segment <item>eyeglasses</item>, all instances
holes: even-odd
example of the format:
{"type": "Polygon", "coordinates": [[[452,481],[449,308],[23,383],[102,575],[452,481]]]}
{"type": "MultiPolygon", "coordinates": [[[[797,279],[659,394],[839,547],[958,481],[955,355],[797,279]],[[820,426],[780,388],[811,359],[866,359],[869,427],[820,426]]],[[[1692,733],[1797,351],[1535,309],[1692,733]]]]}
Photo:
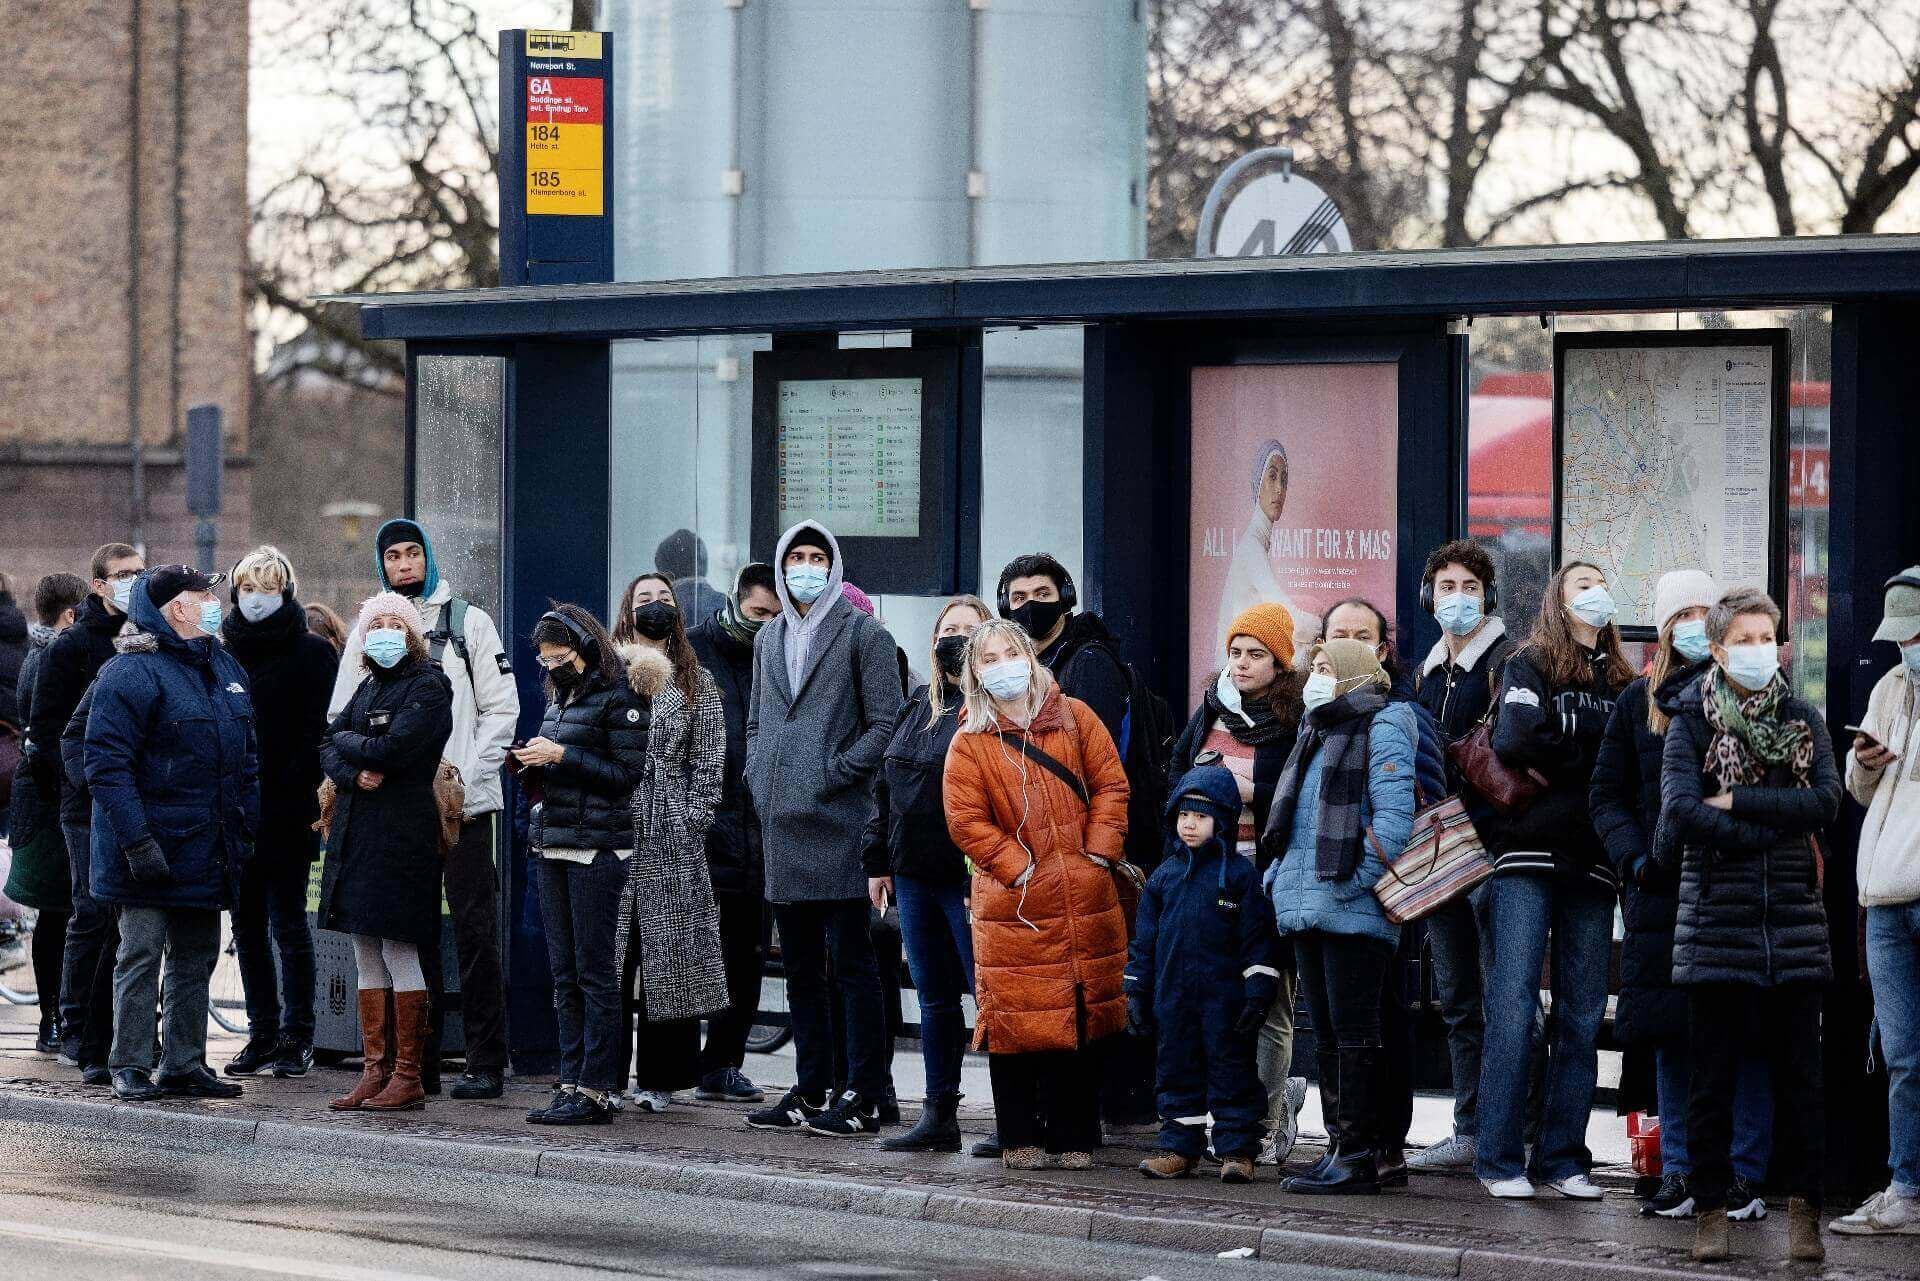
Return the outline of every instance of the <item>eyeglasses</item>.
{"type": "Polygon", "coordinates": [[[137,579],[144,571],[136,570],[127,570],[108,576],[104,581],[115,583],[132,581],[137,579]]]}
{"type": "Polygon", "coordinates": [[[542,669],[549,671],[571,664],[576,656],[569,652],[561,655],[538,657],[536,661],[542,669]]]}

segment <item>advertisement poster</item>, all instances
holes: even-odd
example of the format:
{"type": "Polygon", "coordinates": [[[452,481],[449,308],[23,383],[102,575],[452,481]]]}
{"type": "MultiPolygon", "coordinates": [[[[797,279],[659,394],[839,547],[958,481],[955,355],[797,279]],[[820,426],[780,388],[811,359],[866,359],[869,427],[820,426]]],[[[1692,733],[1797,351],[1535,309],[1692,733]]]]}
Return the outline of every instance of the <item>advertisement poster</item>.
{"type": "Polygon", "coordinates": [[[1239,611],[1259,602],[1281,603],[1293,613],[1299,661],[1318,630],[1318,618],[1330,605],[1349,597],[1364,597],[1394,619],[1398,516],[1398,367],[1392,363],[1203,366],[1192,372],[1190,600],[1190,675],[1195,706],[1208,678],[1223,663],[1227,628],[1239,611]]]}

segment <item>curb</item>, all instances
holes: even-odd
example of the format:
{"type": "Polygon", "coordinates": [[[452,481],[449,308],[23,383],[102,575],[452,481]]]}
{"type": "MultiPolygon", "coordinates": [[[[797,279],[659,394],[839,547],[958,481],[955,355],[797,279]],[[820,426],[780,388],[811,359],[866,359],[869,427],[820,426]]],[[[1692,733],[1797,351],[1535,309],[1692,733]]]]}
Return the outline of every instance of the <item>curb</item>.
{"type": "Polygon", "coordinates": [[[1675,1278],[1726,1278],[1730,1273],[1695,1269],[1668,1261],[1644,1263],[1542,1256],[1537,1254],[1220,1222],[1144,1216],[797,1174],[779,1174],[717,1162],[688,1162],[517,1145],[508,1146],[178,1111],[162,1106],[52,1098],[0,1089],[0,1120],[36,1121],[139,1135],[154,1141],[214,1142],[367,1160],[493,1173],[896,1219],[980,1227],[1000,1231],[1209,1255],[1250,1248],[1259,1259],[1293,1265],[1478,1281],[1528,1281],[1550,1273],[1558,1281],[1671,1281],[1675,1278]]]}

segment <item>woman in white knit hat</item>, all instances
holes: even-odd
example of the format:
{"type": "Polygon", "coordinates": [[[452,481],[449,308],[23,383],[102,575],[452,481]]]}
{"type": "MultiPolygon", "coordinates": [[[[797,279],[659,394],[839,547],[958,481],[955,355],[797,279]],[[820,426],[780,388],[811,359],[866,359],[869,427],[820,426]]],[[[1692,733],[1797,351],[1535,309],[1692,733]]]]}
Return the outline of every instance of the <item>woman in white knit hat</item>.
{"type": "Polygon", "coordinates": [[[421,964],[421,949],[437,945],[440,931],[441,816],[433,785],[453,725],[451,684],[429,656],[423,622],[412,599],[387,591],[364,602],[348,653],[359,655],[366,674],[347,705],[329,727],[322,749],[322,767],[337,789],[320,889],[319,926],[352,935],[358,971],[359,1013],[364,1049],[363,1075],[351,1093],[331,1104],[337,1110],[401,1110],[424,1105],[420,1072],[427,1041],[430,997],[421,964]]]}
{"type": "MultiPolygon", "coordinates": [[[[1635,1078],[1634,1059],[1652,1052],[1655,1113],[1661,1118],[1662,1181],[1656,1193],[1642,1204],[1642,1214],[1681,1219],[1693,1213],[1686,1107],[1690,1073],[1686,996],[1672,982],[1672,960],[1678,903],[1677,882],[1656,870],[1651,853],[1660,815],[1660,778],[1666,731],[1681,693],[1711,666],[1704,620],[1722,592],[1711,576],[1696,569],[1663,574],[1654,592],[1657,647],[1647,673],[1627,686],[1616,705],[1597,758],[1591,793],[1592,818],[1621,882],[1625,926],[1615,1036],[1629,1055],[1623,1085],[1635,1078]]],[[[1734,1102],[1734,1184],[1728,1199],[1729,1218],[1764,1218],[1765,1204],[1758,1193],[1771,1150],[1771,1093],[1765,1060],[1751,1055],[1742,1065],[1734,1102]]]]}

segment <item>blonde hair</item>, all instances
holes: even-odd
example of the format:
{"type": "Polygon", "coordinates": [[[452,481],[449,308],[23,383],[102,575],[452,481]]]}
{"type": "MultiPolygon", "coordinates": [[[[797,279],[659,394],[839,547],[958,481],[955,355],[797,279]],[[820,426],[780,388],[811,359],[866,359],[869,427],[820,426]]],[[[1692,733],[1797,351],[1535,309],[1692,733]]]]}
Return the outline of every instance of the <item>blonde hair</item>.
{"type": "Polygon", "coordinates": [[[243,581],[248,581],[261,592],[274,593],[295,589],[296,580],[290,562],[276,547],[263,544],[242,558],[234,568],[232,578],[236,594],[243,581]]]}
{"type": "MultiPolygon", "coordinates": [[[[929,646],[929,698],[930,714],[926,726],[931,729],[946,712],[943,677],[938,658],[938,633],[947,615],[955,609],[964,607],[976,610],[983,623],[993,618],[992,610],[977,595],[961,594],[952,597],[944,604],[934,621],[929,646]]],[[[964,678],[965,666],[964,661],[962,670],[964,678]]]]}
{"type": "Polygon", "coordinates": [[[984,733],[994,728],[997,720],[994,698],[980,682],[975,666],[978,655],[988,642],[997,638],[1005,638],[1032,669],[1033,677],[1024,700],[1026,706],[1020,725],[1030,724],[1051,688],[1051,680],[1045,668],[1039,663],[1032,639],[1020,625],[1008,619],[991,619],[975,629],[970,636],[964,653],[961,683],[965,721],[960,728],[961,733],[984,733]]]}

